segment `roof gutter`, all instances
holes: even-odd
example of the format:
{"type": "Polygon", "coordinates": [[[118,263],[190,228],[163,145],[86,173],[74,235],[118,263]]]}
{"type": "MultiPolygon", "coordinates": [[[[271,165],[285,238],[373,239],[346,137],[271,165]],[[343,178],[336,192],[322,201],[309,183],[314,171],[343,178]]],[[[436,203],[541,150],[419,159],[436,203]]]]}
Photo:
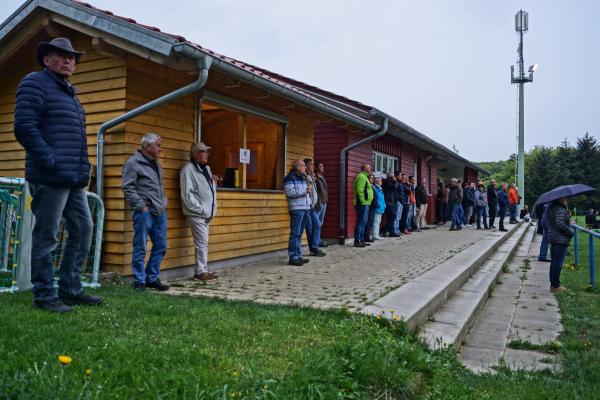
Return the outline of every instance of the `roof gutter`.
{"type": "Polygon", "coordinates": [[[371,142],[383,136],[387,133],[389,126],[389,120],[388,116],[383,114],[376,110],[374,114],[384,117],[383,123],[381,129],[373,134],[362,139],[342,149],[340,153],[340,186],[339,221],[339,233],[338,240],[340,245],[345,244],[346,212],[346,163],[347,153],[355,148],[367,143],[371,142]]]}
{"type": "Polygon", "coordinates": [[[159,106],[191,93],[198,91],[206,84],[208,77],[208,72],[214,59],[206,54],[202,57],[197,58],[199,69],[199,74],[197,80],[192,83],[160,97],[104,123],[100,127],[97,134],[97,185],[96,192],[101,199],[103,199],[103,192],[104,178],[103,174],[104,166],[104,150],[105,134],[107,130],[159,106]]]}
{"type": "MultiPolygon", "coordinates": [[[[286,87],[284,83],[278,84],[256,74],[245,70],[235,65],[218,58],[214,58],[213,68],[247,83],[260,87],[272,93],[280,95],[300,104],[319,112],[332,116],[340,120],[361,128],[367,130],[373,131],[379,129],[378,125],[371,121],[358,117],[339,108],[331,105],[295,90],[286,87]]],[[[194,59],[211,54],[203,50],[188,43],[181,43],[173,44],[173,51],[194,59]]]]}

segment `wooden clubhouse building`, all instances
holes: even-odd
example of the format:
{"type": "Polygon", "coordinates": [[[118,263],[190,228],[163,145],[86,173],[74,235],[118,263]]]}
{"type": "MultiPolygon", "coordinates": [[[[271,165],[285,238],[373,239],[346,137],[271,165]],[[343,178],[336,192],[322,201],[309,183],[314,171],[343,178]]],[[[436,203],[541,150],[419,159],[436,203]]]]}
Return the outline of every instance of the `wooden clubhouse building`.
{"type": "MultiPolygon", "coordinates": [[[[28,73],[40,69],[34,57],[37,44],[57,36],[69,37],[76,49],[86,51],[71,80],[78,90],[87,117],[88,149],[94,169],[90,190],[98,192],[104,200],[106,211],[102,257],[102,270],[130,275],[133,229],[130,215],[121,190],[121,169],[127,158],[137,150],[143,133],[154,132],[161,136],[163,152],[161,157],[168,200],[168,251],[161,268],[171,271],[170,275],[185,275],[194,261],[194,248],[190,230],[180,210],[178,172],[188,159],[191,142],[201,140],[213,148],[209,162],[215,174],[224,177],[224,186],[218,189],[218,215],[211,224],[209,261],[216,267],[247,262],[288,248],[289,218],[282,182],[293,161],[299,158],[315,158],[325,162],[330,194],[323,237],[342,238],[353,236],[354,216],[352,205],[352,182],[362,162],[370,162],[382,173],[398,169],[408,174],[427,178],[432,194],[438,181],[454,176],[472,179],[486,171],[398,120],[372,107],[216,53],[188,40],[81,2],[66,0],[28,0],[0,26],[0,176],[23,176],[25,153],[13,134],[15,93],[18,82],[28,73]],[[239,164],[240,147],[251,151],[250,164],[239,164]]],[[[435,218],[433,205],[428,212],[430,221],[435,218]]]]}

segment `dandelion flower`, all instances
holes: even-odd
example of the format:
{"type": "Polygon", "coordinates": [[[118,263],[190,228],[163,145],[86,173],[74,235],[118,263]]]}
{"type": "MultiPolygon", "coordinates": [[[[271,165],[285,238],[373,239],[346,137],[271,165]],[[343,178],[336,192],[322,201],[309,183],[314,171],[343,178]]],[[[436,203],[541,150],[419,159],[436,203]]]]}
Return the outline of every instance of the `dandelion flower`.
{"type": "Polygon", "coordinates": [[[72,361],[72,358],[69,356],[65,355],[61,355],[58,357],[58,361],[64,366],[65,366],[69,365],[72,361]]]}
{"type": "Polygon", "coordinates": [[[398,321],[399,319],[398,315],[394,315],[393,318],[394,321],[398,321]]]}
{"type": "Polygon", "coordinates": [[[92,373],[92,369],[91,368],[87,368],[85,371],[85,376],[89,377],[89,375],[90,377],[92,373]]]}

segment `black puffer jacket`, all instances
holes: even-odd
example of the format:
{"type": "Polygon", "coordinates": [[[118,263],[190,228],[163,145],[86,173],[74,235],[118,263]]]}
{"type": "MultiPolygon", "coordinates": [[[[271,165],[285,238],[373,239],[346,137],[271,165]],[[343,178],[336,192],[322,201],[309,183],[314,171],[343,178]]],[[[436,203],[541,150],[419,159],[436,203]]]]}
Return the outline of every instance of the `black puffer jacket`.
{"type": "Polygon", "coordinates": [[[570,227],[570,217],[569,212],[565,206],[554,201],[547,211],[548,231],[548,239],[549,243],[560,244],[569,244],[573,235],[573,232],[570,227]]]}
{"type": "Polygon", "coordinates": [[[51,71],[45,70],[28,74],[20,83],[17,89],[14,129],[15,137],[26,150],[26,160],[25,173],[27,181],[43,184],[61,186],[83,187],[87,185],[89,180],[90,164],[88,159],[87,146],[85,113],[77,97],[75,88],[63,79],[51,71]]]}

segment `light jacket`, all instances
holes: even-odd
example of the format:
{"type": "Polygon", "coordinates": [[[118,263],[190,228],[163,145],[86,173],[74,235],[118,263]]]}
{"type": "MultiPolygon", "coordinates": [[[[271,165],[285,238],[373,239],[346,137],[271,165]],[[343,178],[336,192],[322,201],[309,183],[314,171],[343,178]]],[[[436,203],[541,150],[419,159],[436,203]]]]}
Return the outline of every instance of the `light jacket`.
{"type": "Polygon", "coordinates": [[[193,162],[189,162],[180,170],[180,183],[182,211],[184,215],[210,220],[216,216],[217,212],[217,197],[216,186],[212,180],[212,173],[208,164],[206,167],[210,177],[210,181],[206,179],[199,165],[193,162]]]}
{"type": "Polygon", "coordinates": [[[295,171],[291,171],[284,179],[284,190],[288,203],[288,207],[290,211],[299,210],[309,210],[311,202],[309,193],[307,193],[307,183],[305,179],[297,174],[295,171]]]}
{"type": "Polygon", "coordinates": [[[373,186],[374,191],[374,195],[377,201],[377,208],[375,208],[374,212],[379,214],[383,214],[385,211],[386,207],[385,196],[382,187],[375,184],[373,186]]]}
{"type": "Polygon", "coordinates": [[[141,150],[138,150],[127,160],[122,169],[122,190],[125,196],[125,199],[132,210],[137,211],[142,211],[145,206],[155,215],[160,215],[166,210],[167,204],[167,198],[164,191],[163,173],[160,164],[157,159],[158,173],[154,168],[151,163],[143,154],[141,150]]]}
{"type": "Polygon", "coordinates": [[[476,207],[486,207],[488,204],[487,196],[487,192],[485,191],[476,190],[474,193],[474,203],[476,207]]]}
{"type": "Polygon", "coordinates": [[[370,205],[373,199],[373,195],[374,195],[372,186],[368,180],[368,175],[365,171],[361,171],[356,178],[354,182],[354,205],[370,205]]]}
{"type": "Polygon", "coordinates": [[[83,187],[88,185],[90,168],[88,157],[85,112],[77,97],[75,88],[61,77],[45,68],[44,70],[28,74],[18,85],[14,118],[14,135],[26,151],[25,176],[28,182],[59,186],[83,187]]]}

